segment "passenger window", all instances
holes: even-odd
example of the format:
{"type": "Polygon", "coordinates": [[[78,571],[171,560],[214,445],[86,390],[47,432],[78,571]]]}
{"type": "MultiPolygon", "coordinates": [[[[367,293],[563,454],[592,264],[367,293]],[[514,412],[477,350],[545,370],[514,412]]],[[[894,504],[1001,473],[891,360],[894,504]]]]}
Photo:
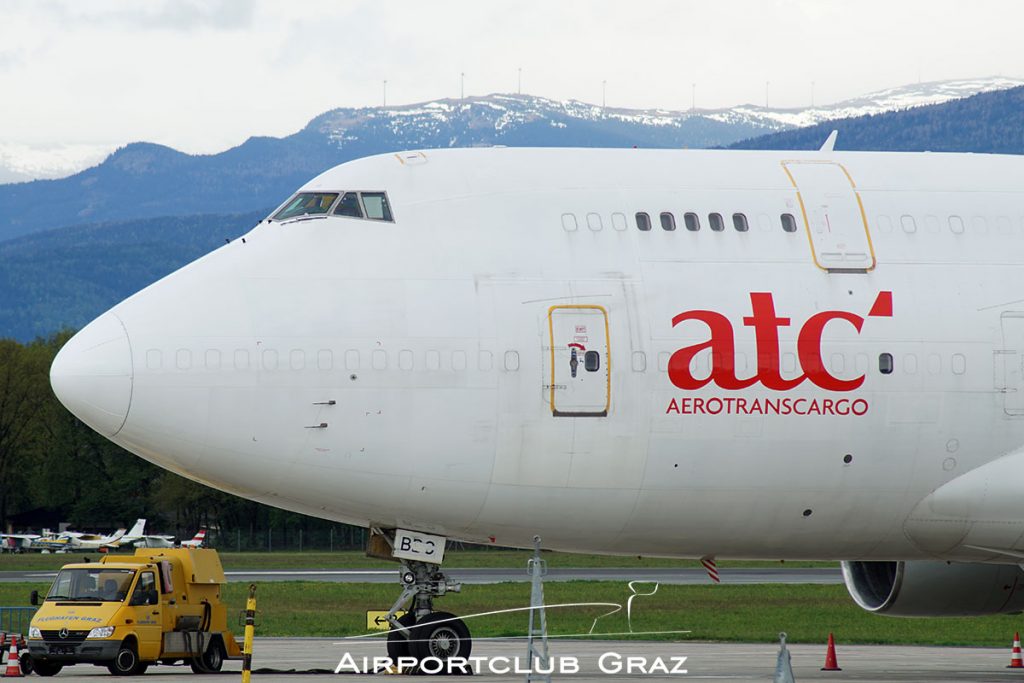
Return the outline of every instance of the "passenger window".
{"type": "Polygon", "coordinates": [[[584,355],[584,367],[587,372],[595,372],[599,370],[600,366],[600,355],[598,351],[591,350],[586,352],[584,355]]]}
{"type": "Polygon", "coordinates": [[[638,212],[635,216],[636,220],[637,228],[642,231],[651,231],[651,223],[649,215],[645,212],[638,212]]]}
{"type": "Polygon", "coordinates": [[[797,231],[797,226],[796,221],[793,215],[788,213],[785,213],[780,216],[783,231],[792,233],[797,231]]]}
{"type": "Polygon", "coordinates": [[[637,351],[632,353],[632,368],[634,372],[644,372],[646,369],[646,357],[645,353],[641,351],[637,351]]]}
{"type": "Polygon", "coordinates": [[[883,374],[891,374],[893,371],[893,356],[889,353],[882,353],[879,357],[879,371],[883,374]]]}
{"type": "Polygon", "coordinates": [[[393,222],[393,218],[385,192],[365,192],[361,194],[363,206],[365,210],[366,218],[373,220],[379,220],[393,222]]]}
{"type": "Polygon", "coordinates": [[[339,195],[336,193],[299,193],[282,208],[278,213],[273,216],[273,220],[283,220],[304,215],[315,215],[326,214],[339,195]]]}
{"type": "Polygon", "coordinates": [[[669,212],[661,212],[660,217],[661,227],[666,231],[673,231],[677,228],[673,214],[669,212]]]}
{"type": "Polygon", "coordinates": [[[735,230],[739,232],[747,232],[749,229],[747,218],[743,213],[734,213],[732,217],[735,230]]]}
{"type": "Polygon", "coordinates": [[[345,216],[357,218],[363,218],[363,213],[359,201],[358,194],[354,192],[346,192],[338,203],[333,212],[334,215],[345,216]]]}
{"type": "Polygon", "coordinates": [[[709,216],[709,226],[712,231],[724,231],[724,221],[720,213],[710,213],[709,216]]]}
{"type": "Polygon", "coordinates": [[[699,218],[696,213],[689,212],[684,215],[684,223],[687,230],[695,232],[699,230],[700,228],[699,218]]]}

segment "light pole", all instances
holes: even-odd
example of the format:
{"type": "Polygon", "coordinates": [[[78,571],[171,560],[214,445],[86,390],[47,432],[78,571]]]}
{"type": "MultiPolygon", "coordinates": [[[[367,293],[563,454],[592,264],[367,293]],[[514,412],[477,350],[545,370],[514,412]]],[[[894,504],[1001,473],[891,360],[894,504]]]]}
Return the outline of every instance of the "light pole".
{"type": "Polygon", "coordinates": [[[766,81],[765,88],[765,108],[767,109],[769,106],[769,91],[770,81],[766,81]]]}
{"type": "Polygon", "coordinates": [[[691,83],[691,111],[695,111],[695,95],[696,83],[691,83]]]}
{"type": "Polygon", "coordinates": [[[465,73],[461,71],[460,76],[460,99],[464,99],[464,89],[465,73]]]}
{"type": "Polygon", "coordinates": [[[606,108],[606,89],[607,81],[603,79],[602,84],[602,108],[606,108]]]}
{"type": "Polygon", "coordinates": [[[386,98],[387,94],[387,81],[385,78],[383,81],[383,107],[387,107],[387,102],[386,98]]]}

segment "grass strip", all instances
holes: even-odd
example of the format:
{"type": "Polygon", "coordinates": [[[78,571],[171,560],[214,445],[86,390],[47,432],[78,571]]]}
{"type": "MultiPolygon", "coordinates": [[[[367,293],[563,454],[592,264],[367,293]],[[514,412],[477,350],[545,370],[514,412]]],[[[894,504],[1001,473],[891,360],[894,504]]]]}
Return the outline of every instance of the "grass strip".
{"type": "MultiPolygon", "coordinates": [[[[633,598],[631,627],[634,632],[689,630],[689,634],[642,635],[641,640],[696,641],[776,642],[779,631],[786,631],[790,642],[823,643],[831,631],[840,643],[1008,647],[1015,630],[1023,630],[1019,614],[977,618],[889,618],[870,614],[856,607],[842,586],[798,585],[675,586],[660,586],[655,595],[633,598]]],[[[321,582],[269,582],[258,585],[258,636],[351,636],[365,633],[365,610],[388,608],[398,593],[399,585],[325,583],[321,582]]],[[[624,607],[631,593],[625,582],[580,582],[549,583],[545,587],[546,603],[611,602],[622,604],[622,612],[599,618],[594,632],[612,634],[631,630],[624,607]]],[[[465,586],[462,593],[449,595],[437,601],[435,607],[460,615],[529,606],[529,583],[465,586]]],[[[588,633],[595,618],[611,610],[607,608],[584,607],[548,610],[549,631],[554,637],[588,633]]],[[[475,638],[524,636],[527,626],[527,612],[516,612],[466,620],[475,638]]],[[[30,589],[46,590],[46,584],[0,583],[0,605],[26,605],[30,589]]],[[[226,586],[225,597],[232,615],[243,609],[247,586],[239,583],[226,586]]],[[[649,592],[654,586],[640,585],[637,592],[649,592]]]]}

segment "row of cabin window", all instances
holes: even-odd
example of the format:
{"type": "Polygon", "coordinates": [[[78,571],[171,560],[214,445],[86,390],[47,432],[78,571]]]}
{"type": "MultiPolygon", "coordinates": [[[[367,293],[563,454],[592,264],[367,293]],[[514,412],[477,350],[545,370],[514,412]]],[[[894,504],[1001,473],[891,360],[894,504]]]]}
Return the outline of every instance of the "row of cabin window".
{"type": "MultiPolygon", "coordinates": [[[[277,370],[280,365],[278,351],[266,348],[260,355],[261,370],[277,370]]],[[[315,363],[318,370],[335,370],[334,355],[331,350],[321,350],[316,354],[315,363]]],[[[300,349],[293,349],[288,355],[288,367],[293,370],[304,370],[307,365],[306,353],[300,349]]],[[[179,370],[189,370],[193,364],[193,353],[187,349],[177,349],[174,366],[179,370]]],[[[344,354],[344,368],[348,370],[364,369],[359,350],[349,349],[344,354]]],[[[250,366],[250,355],[247,349],[236,349],[232,355],[233,367],[237,370],[247,370],[250,366]]],[[[214,349],[205,351],[203,362],[207,369],[216,370],[222,367],[221,351],[214,349]]],[[[163,355],[160,350],[150,349],[145,356],[148,370],[163,370],[163,355]]],[[[379,349],[371,353],[370,369],[381,370],[388,368],[388,353],[379,349]]],[[[441,352],[428,350],[424,356],[425,369],[435,371],[442,369],[441,352]]],[[[457,371],[468,370],[467,353],[463,351],[453,351],[450,357],[450,367],[457,371]]],[[[477,362],[477,370],[490,371],[495,367],[492,351],[479,351],[477,362]]],[[[881,353],[878,360],[879,373],[892,374],[895,365],[892,353],[881,353]]],[[[396,361],[401,370],[413,370],[414,356],[411,350],[400,350],[396,361]]],[[[503,364],[506,371],[517,371],[520,365],[518,352],[511,350],[504,352],[503,364]]],[[[710,371],[711,353],[694,356],[691,367],[693,371],[710,371]]],[[[643,372],[647,370],[646,353],[640,351],[632,353],[632,368],[634,372],[643,372]]],[[[951,369],[954,374],[964,374],[967,360],[963,354],[956,353],[951,356],[951,369]]],[[[929,354],[926,363],[929,373],[936,374],[942,371],[943,361],[939,354],[929,354]]],[[[916,375],[919,360],[912,353],[903,357],[903,372],[916,375]]],[[[831,371],[841,373],[846,370],[845,354],[837,353],[830,357],[831,371]]],[[[782,357],[781,368],[784,372],[796,372],[796,356],[786,352],[782,357]]],[[[737,370],[746,370],[746,355],[740,352],[733,361],[737,370]]],[[[659,356],[659,369],[666,370],[670,352],[662,352],[659,356]]],[[[859,372],[865,371],[866,356],[860,353],[854,368],[859,372]]],[[[595,371],[600,365],[594,357],[594,370],[590,369],[591,358],[587,357],[588,370],[595,371]]]]}
{"type": "MultiPolygon", "coordinates": [[[[327,371],[337,369],[332,350],[319,350],[314,358],[301,349],[294,349],[287,353],[287,360],[283,359],[276,349],[266,349],[258,354],[259,370],[274,371],[280,369],[302,370],[315,366],[318,370],[327,371]]],[[[248,370],[253,364],[248,349],[236,349],[227,360],[223,360],[221,350],[211,349],[202,354],[202,366],[209,370],[218,370],[225,366],[232,367],[236,370],[248,370]]],[[[199,367],[199,358],[194,361],[192,350],[179,348],[174,354],[174,368],[181,370],[190,370],[194,364],[199,367]]],[[[468,370],[468,354],[464,351],[454,351],[445,355],[445,366],[457,371],[468,370]]],[[[350,349],[344,352],[344,370],[366,369],[359,350],[350,349]]],[[[369,369],[386,370],[389,364],[388,351],[377,349],[370,354],[369,369]]],[[[410,350],[400,350],[392,360],[400,370],[412,370],[414,366],[414,353],[410,350]]],[[[442,369],[442,355],[439,351],[427,350],[422,358],[426,370],[436,371],[442,369]]],[[[152,371],[164,370],[163,352],[158,349],[149,349],[146,354],[147,368],[152,371]]],[[[478,353],[476,370],[489,371],[495,368],[494,353],[485,350],[478,353]]],[[[506,371],[518,371],[520,363],[518,351],[509,350],[504,353],[503,366],[506,371]]]]}
{"type": "MultiPolygon", "coordinates": [[[[961,216],[954,214],[947,217],[948,230],[953,234],[960,235],[967,231],[967,224],[961,216]]],[[[904,233],[911,234],[918,232],[919,221],[913,216],[908,214],[899,215],[898,222],[904,233]]],[[[1014,221],[1005,216],[997,216],[994,222],[997,231],[1001,234],[1009,235],[1015,231],[1014,221]]],[[[982,234],[988,234],[990,220],[984,216],[975,215],[971,220],[970,225],[972,232],[982,234]]],[[[886,234],[894,232],[894,219],[886,215],[879,215],[876,219],[876,224],[880,232],[886,234]]],[[[939,217],[932,215],[926,215],[923,220],[926,231],[932,234],[938,234],[942,229],[939,217]]]]}
{"type": "MultiPolygon", "coordinates": [[[[684,225],[687,230],[693,232],[699,231],[701,227],[699,214],[692,212],[686,212],[683,217],[684,225]]],[[[749,232],[749,221],[744,213],[733,213],[732,218],[733,229],[738,232],[749,232]]],[[[674,214],[670,212],[660,212],[659,219],[662,229],[666,231],[676,231],[676,220],[674,214]]],[[[708,224],[712,231],[721,232],[725,230],[725,221],[721,213],[708,213],[708,224]]],[[[637,212],[635,216],[637,228],[642,231],[650,231],[652,227],[650,215],[645,212],[637,212]]],[[[785,213],[780,215],[781,228],[786,232],[796,232],[797,226],[795,218],[792,214],[785,213]]]]}

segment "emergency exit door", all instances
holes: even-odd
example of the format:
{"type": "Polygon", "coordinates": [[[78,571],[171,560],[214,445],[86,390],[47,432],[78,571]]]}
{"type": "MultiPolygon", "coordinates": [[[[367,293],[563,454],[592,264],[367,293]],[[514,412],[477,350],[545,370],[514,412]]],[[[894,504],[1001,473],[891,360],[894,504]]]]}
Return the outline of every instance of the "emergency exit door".
{"type": "Polygon", "coordinates": [[[550,383],[548,387],[551,410],[554,417],[607,417],[610,404],[610,365],[607,312],[603,307],[594,305],[565,305],[550,307],[548,314],[548,329],[550,337],[549,376],[544,380],[550,383]]]}
{"type": "Polygon", "coordinates": [[[867,272],[875,268],[876,262],[868,226],[860,197],[852,178],[841,164],[825,161],[785,161],[783,167],[796,190],[803,221],[809,237],[815,264],[830,272],[867,272]]]}

